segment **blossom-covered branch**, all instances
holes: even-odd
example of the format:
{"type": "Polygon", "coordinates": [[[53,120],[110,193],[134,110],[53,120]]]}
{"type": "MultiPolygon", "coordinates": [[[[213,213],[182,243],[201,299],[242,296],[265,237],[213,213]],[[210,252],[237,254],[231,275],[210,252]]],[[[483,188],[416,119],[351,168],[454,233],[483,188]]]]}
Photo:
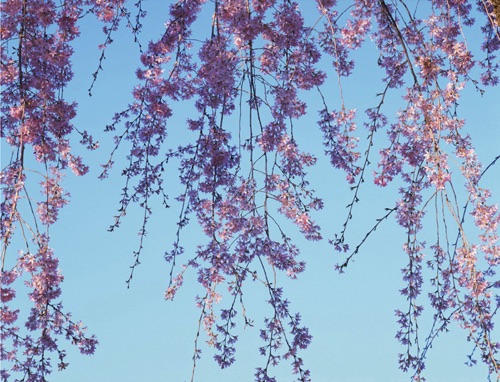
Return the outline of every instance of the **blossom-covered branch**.
{"type": "MultiPolygon", "coordinates": [[[[155,197],[168,206],[169,186],[177,176],[183,191],[176,197],[180,210],[173,248],[164,255],[171,268],[164,298],[173,299],[187,276],[194,273],[202,291],[195,301],[201,311],[193,360],[201,357],[200,335],[205,332],[207,346],[214,348],[214,360],[224,369],[236,361],[237,326],[256,323],[244,305],[245,291],[263,288],[270,310],[259,322],[263,365],[256,367],[255,381],[275,381],[272,367],[286,359],[298,381],[312,380],[300,354],[313,339],[283,292],[281,273],[295,280],[307,265],[294,237],[299,233],[312,242],[335,233],[315,223],[314,212],[326,206],[310,184],[309,169],[317,164],[319,155],[306,152],[297,132],[304,129],[302,117],[309,112],[320,113],[317,125],[332,171],[342,170],[353,193],[343,226],[330,242],[339,253],[349,252],[348,227],[355,224],[362,187],[373,170],[373,183],[390,193],[390,184],[398,182],[399,194],[349,255],[336,268],[344,273],[354,255],[359,256],[364,242],[392,215],[401,229],[401,246],[407,264],[402,270],[404,307],[397,309],[397,337],[403,349],[399,357],[399,368],[424,381],[425,361],[434,340],[453,320],[457,320],[492,375],[500,376],[498,355],[500,348],[493,323],[499,305],[497,268],[499,264],[498,227],[500,216],[489,191],[480,186],[482,169],[470,137],[464,132],[465,120],[459,117],[459,100],[465,86],[479,88],[498,85],[499,1],[433,0],[428,4],[391,0],[353,0],[349,5],[335,0],[317,0],[307,5],[289,0],[180,0],[170,3],[163,33],[139,48],[141,63],[130,103],[105,129],[114,134],[115,145],[100,177],[105,179],[115,164],[123,166],[124,185],[112,230],[117,229],[133,203],[143,209],[139,224],[139,247],[134,254],[128,286],[140,261],[155,197]],[[357,71],[353,52],[371,42],[377,51],[372,64],[382,70],[379,100],[362,114],[347,96],[346,79],[357,71]],[[189,142],[175,142],[173,116],[180,101],[192,105],[183,133],[189,142]],[[196,221],[205,236],[193,251],[184,250],[182,231],[192,221],[196,221]],[[479,17],[484,41],[474,55],[466,38],[479,17]],[[426,336],[419,325],[427,304],[433,310],[434,325],[426,336]],[[390,95],[400,95],[401,103],[396,114],[384,103],[390,95]],[[318,91],[319,107],[310,102],[309,94],[318,91]],[[473,229],[461,207],[469,206],[473,229]],[[118,157],[123,147],[127,150],[124,160],[118,157]],[[426,243],[435,231],[435,243],[426,243]]],[[[70,320],[59,302],[61,276],[57,271],[57,260],[49,247],[49,226],[57,222],[59,210],[69,201],[61,182],[67,167],[80,176],[88,171],[81,159],[71,153],[70,138],[79,132],[72,124],[77,105],[64,99],[63,89],[71,79],[71,41],[79,35],[77,20],[89,11],[105,22],[105,42],[94,81],[102,69],[105,49],[125,18],[137,42],[145,14],[142,1],[137,1],[135,22],[124,0],[66,0],[60,6],[49,0],[8,0],[2,3],[2,137],[12,149],[12,160],[2,170],[2,302],[10,304],[17,292],[9,285],[26,273],[33,307],[27,330],[39,333],[38,341],[22,335],[14,325],[18,310],[2,309],[2,339],[9,339],[12,349],[2,348],[2,358],[13,361],[12,371],[34,379],[44,379],[51,369],[46,352],[58,352],[61,369],[65,353],[53,336],[65,336],[87,353],[93,353],[96,339],[84,337],[82,327],[70,320]],[[10,254],[16,228],[27,249],[16,257],[10,254]],[[41,175],[42,198],[33,198],[30,179],[41,175]],[[28,150],[38,167],[28,172],[28,150]],[[30,350],[24,360],[15,352],[22,347],[30,350]]],[[[82,143],[93,149],[97,146],[87,132],[80,133],[82,143]]]]}

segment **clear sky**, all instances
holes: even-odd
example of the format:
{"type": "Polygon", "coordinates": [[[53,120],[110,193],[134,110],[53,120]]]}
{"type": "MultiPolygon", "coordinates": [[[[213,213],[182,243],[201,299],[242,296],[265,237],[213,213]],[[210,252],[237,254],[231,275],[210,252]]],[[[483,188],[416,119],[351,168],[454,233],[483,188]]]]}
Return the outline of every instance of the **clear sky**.
{"type": "MultiPolygon", "coordinates": [[[[82,38],[75,43],[75,79],[65,95],[79,103],[79,114],[75,120],[77,128],[90,130],[102,144],[97,152],[82,152],[91,166],[90,174],[79,179],[68,173],[65,183],[72,200],[61,213],[59,222],[51,228],[52,243],[65,279],[62,298],[65,308],[89,327],[88,332],[97,335],[100,344],[94,356],[81,356],[76,349],[69,348],[69,369],[52,374],[51,382],[82,382],[189,381],[191,377],[192,357],[199,313],[194,301],[196,294],[203,292],[191,270],[185,279],[185,284],[172,303],[163,299],[171,267],[163,261],[163,253],[171,248],[175,238],[176,222],[180,207],[172,200],[178,193],[176,166],[171,166],[171,209],[155,209],[149,225],[149,231],[141,259],[142,265],[137,269],[130,290],[125,285],[133,259],[131,252],[137,248],[141,211],[135,207],[131,209],[120,229],[112,233],[106,231],[113,222],[124,181],[120,176],[121,163],[117,164],[109,179],[99,182],[100,164],[105,162],[112,144],[112,135],[102,133],[114,112],[124,109],[131,99],[130,91],[135,83],[135,69],[139,66],[137,49],[128,31],[116,33],[91,98],[87,94],[100,54],[96,47],[104,38],[97,23],[86,17],[82,24],[82,38]]],[[[406,260],[401,248],[405,238],[402,231],[392,218],[382,225],[342,276],[334,272],[334,265],[341,259],[326,242],[307,242],[294,233],[308,268],[297,280],[289,280],[283,275],[278,275],[291,301],[292,310],[301,312],[304,324],[310,328],[314,341],[302,355],[314,382],[408,381],[411,377],[397,370],[397,354],[403,350],[395,338],[397,326],[394,310],[406,306],[399,292],[403,284],[400,271],[406,260]]],[[[351,195],[342,174],[335,173],[322,155],[321,134],[315,126],[318,107],[311,105],[309,115],[296,124],[297,134],[309,151],[316,153],[320,161],[310,174],[311,185],[325,201],[326,208],[315,215],[327,239],[341,228],[351,195]]],[[[247,285],[248,315],[254,319],[255,327],[240,328],[235,365],[221,372],[213,360],[213,350],[204,346],[202,359],[198,361],[195,381],[253,381],[254,369],[266,362],[259,354],[259,330],[268,308],[263,287],[249,281],[247,285]]],[[[500,152],[500,89],[489,89],[483,97],[471,88],[466,90],[460,105],[459,115],[467,119],[467,129],[473,138],[483,163],[488,164],[500,152]]],[[[465,367],[466,356],[472,349],[465,333],[452,324],[452,330],[436,340],[427,360],[427,378],[434,382],[470,382],[486,380],[487,370],[480,362],[475,368],[465,367]]],[[[345,82],[347,103],[361,111],[375,104],[375,94],[381,91],[374,50],[368,49],[358,54],[360,65],[354,78],[345,82]]],[[[355,244],[384,212],[384,207],[393,207],[397,189],[382,190],[367,183],[361,193],[349,233],[355,244]]],[[[161,31],[165,16],[155,7],[159,2],[144,5],[153,9],[143,32],[143,43],[161,31]]],[[[195,225],[182,233],[187,252],[206,239],[195,225]]],[[[179,104],[172,125],[172,140],[184,133],[183,121],[190,108],[179,104]]],[[[491,187],[498,202],[500,192],[500,168],[498,164],[485,176],[483,186],[491,187]]],[[[287,361],[274,373],[280,382],[293,380],[287,361]]],[[[398,110],[398,96],[389,97],[388,109],[398,110]]],[[[428,328],[431,321],[423,319],[422,326],[428,328]]],[[[332,94],[338,94],[332,81],[332,94]]],[[[424,317],[433,315],[429,309],[424,317]]]]}

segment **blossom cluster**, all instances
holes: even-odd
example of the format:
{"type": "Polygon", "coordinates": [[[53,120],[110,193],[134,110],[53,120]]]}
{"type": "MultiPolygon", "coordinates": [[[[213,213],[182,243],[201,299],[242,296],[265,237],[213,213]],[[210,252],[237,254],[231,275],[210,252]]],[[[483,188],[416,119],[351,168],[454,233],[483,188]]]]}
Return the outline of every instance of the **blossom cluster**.
{"type": "Polygon", "coordinates": [[[58,359],[57,366],[59,370],[65,369],[68,365],[65,359],[66,351],[60,343],[60,337],[77,346],[82,354],[93,354],[99,341],[93,336],[86,336],[86,327],[80,322],[73,322],[70,313],[64,313],[62,304],[58,300],[61,295],[61,285],[63,278],[58,268],[58,261],[53,252],[48,246],[48,238],[42,235],[36,238],[35,244],[38,249],[36,253],[21,253],[16,267],[9,271],[3,271],[1,278],[1,301],[2,305],[0,338],[2,342],[0,353],[3,365],[1,377],[3,381],[7,381],[12,372],[14,376],[22,376],[22,380],[33,381],[44,381],[52,371],[51,353],[55,353],[58,359]],[[23,280],[23,274],[28,276],[24,283],[30,291],[28,295],[33,305],[25,323],[28,334],[23,334],[18,325],[20,310],[9,307],[8,303],[13,303],[16,297],[16,290],[13,286],[15,282],[23,280]],[[9,363],[13,364],[9,371],[5,366],[9,363]]]}
{"type": "Polygon", "coordinates": [[[62,339],[77,346],[83,354],[93,354],[98,341],[92,336],[87,338],[83,324],[72,321],[70,313],[65,312],[60,301],[63,277],[58,270],[58,260],[49,245],[49,227],[58,220],[60,209],[67,204],[69,195],[61,185],[66,170],[70,169],[77,176],[85,175],[89,170],[81,157],[73,154],[70,140],[73,134],[80,134],[82,143],[93,149],[97,147],[89,133],[76,129],[72,122],[76,114],[77,104],[64,98],[64,89],[73,77],[71,59],[73,52],[72,41],[80,35],[78,21],[83,15],[85,5],[111,9],[109,2],[97,1],[70,0],[59,4],[46,0],[9,0],[2,2],[0,34],[2,42],[1,55],[2,69],[1,124],[2,149],[8,159],[7,150],[11,150],[10,160],[2,164],[0,179],[2,199],[0,208],[2,249],[1,266],[1,294],[2,312],[0,317],[2,346],[0,357],[2,361],[1,379],[5,381],[11,379],[33,381],[44,381],[53,369],[50,353],[57,353],[59,370],[68,365],[62,339]],[[22,312],[15,306],[30,306],[20,300],[23,280],[29,291],[28,298],[32,310],[22,312]],[[24,324],[27,333],[20,329],[21,317],[27,317],[24,324]],[[25,250],[18,251],[12,247],[24,244],[25,250]]]}
{"type": "MultiPolygon", "coordinates": [[[[274,381],[269,367],[292,356],[293,370],[301,381],[310,379],[297,353],[310,343],[306,328],[299,328],[299,318],[290,313],[277,280],[270,280],[269,274],[279,269],[294,279],[305,269],[305,262],[299,259],[300,252],[286,232],[280,214],[295,225],[308,240],[322,239],[320,228],[313,220],[312,211],[323,208],[323,204],[310,187],[306,171],[318,158],[302,151],[294,133],[310,106],[302,97],[305,90],[319,89],[323,103],[318,124],[324,138],[325,153],[334,168],[344,171],[354,193],[342,234],[331,243],[344,252],[350,247],[344,242],[347,225],[352,218],[359,190],[370,167],[374,137],[386,132],[388,145],[381,148],[373,183],[384,188],[396,179],[401,182],[399,198],[367,236],[393,212],[406,237],[402,251],[409,261],[402,271],[404,287],[400,290],[409,306],[396,312],[400,329],[395,336],[406,350],[399,355],[400,368],[421,378],[425,368],[425,357],[434,337],[445,330],[451,313],[469,332],[493,373],[498,373],[495,342],[491,339],[493,311],[490,288],[498,262],[497,209],[488,202],[488,191],[478,188],[481,170],[467,136],[461,132],[465,123],[455,112],[463,89],[478,65],[462,36],[463,28],[474,24],[469,2],[434,0],[431,13],[421,18],[406,5],[388,1],[356,0],[347,11],[334,0],[316,0],[320,19],[310,28],[298,2],[277,0],[259,1],[219,0],[210,5],[200,1],[180,1],[171,7],[165,34],[143,54],[143,68],[137,71],[140,82],[134,91],[135,103],[117,117],[109,130],[115,130],[123,120],[125,130],[115,138],[118,145],[123,139],[131,141],[131,165],[125,169],[128,184],[135,179],[137,185],[131,195],[126,188],[120,212],[137,199],[149,217],[148,197],[163,192],[163,164],[174,155],[180,158],[179,177],[185,191],[176,198],[182,205],[174,249],[164,257],[172,265],[166,299],[172,299],[183,282],[187,268],[195,269],[205,297],[199,297],[200,325],[206,332],[208,345],[216,349],[215,359],[223,369],[234,363],[238,337],[235,333],[239,315],[249,324],[243,297],[247,280],[262,283],[268,291],[274,314],[264,319],[262,355],[267,357],[266,366],[257,368],[256,381],[274,381]],[[376,44],[384,87],[378,104],[366,111],[369,148],[362,155],[356,110],[345,105],[343,79],[356,71],[352,52],[365,44],[368,37],[376,44]],[[429,202],[441,202],[456,223],[462,245],[453,253],[440,241],[442,227],[438,227],[438,240],[432,247],[434,260],[424,261],[427,244],[421,238],[429,202]],[[458,207],[449,203],[457,178],[451,162],[457,158],[464,163],[461,170],[477,227],[482,230],[480,250],[490,260],[488,269],[480,271],[474,253],[479,249],[468,244],[458,207]],[[173,112],[172,101],[192,99],[199,116],[187,118],[188,130],[196,135],[190,144],[165,151],[167,160],[153,158],[159,156],[168,132],[167,120],[173,112]],[[426,263],[435,276],[431,280],[430,305],[435,310],[436,330],[423,341],[419,332],[426,263]],[[177,261],[185,256],[179,233],[194,216],[207,238],[176,272],[177,261]],[[193,25],[203,6],[211,7],[212,23],[204,38],[192,39],[193,25]],[[333,105],[323,89],[329,79],[321,58],[327,56],[340,91],[340,105],[333,105]],[[400,90],[404,105],[391,122],[382,108],[387,94],[400,90]],[[221,286],[226,285],[231,307],[216,311],[216,306],[226,301],[221,286]],[[240,123],[232,123],[236,109],[240,114],[240,123]]],[[[484,85],[494,85],[497,66],[493,64],[498,45],[498,30],[492,6],[487,1],[480,9],[490,21],[484,28],[486,58],[480,65],[485,71],[480,77],[484,85]]],[[[202,353],[197,341],[196,358],[202,353]]]]}
{"type": "MultiPolygon", "coordinates": [[[[236,360],[237,325],[254,325],[245,306],[248,285],[260,285],[269,297],[270,314],[259,321],[264,365],[256,368],[255,381],[275,381],[272,367],[286,359],[299,381],[312,380],[300,354],[313,339],[285,296],[278,276],[280,272],[295,280],[306,267],[293,237],[299,233],[309,240],[322,240],[323,234],[313,215],[324,206],[309,183],[309,171],[319,157],[302,150],[303,119],[312,107],[306,92],[317,90],[322,101],[317,127],[322,135],[325,154],[334,169],[342,170],[354,193],[342,231],[332,243],[339,251],[347,252],[346,229],[352,223],[359,192],[375,162],[373,183],[389,191],[391,183],[398,182],[400,194],[339,269],[343,271],[369,235],[393,212],[403,234],[402,296],[407,307],[395,310],[399,326],[396,336],[404,350],[399,357],[399,367],[423,381],[426,357],[434,338],[446,330],[451,318],[458,321],[493,374],[499,375],[499,343],[495,341],[493,320],[498,308],[498,208],[490,201],[491,193],[479,185],[484,172],[457,111],[461,93],[468,83],[478,87],[498,85],[500,39],[497,1],[479,0],[474,14],[472,0],[433,0],[427,10],[407,1],[355,0],[348,6],[335,0],[316,0],[317,18],[309,20],[312,9],[303,10],[303,4],[290,0],[179,0],[171,3],[162,35],[139,49],[141,63],[130,103],[105,129],[114,134],[115,146],[100,178],[106,177],[116,161],[124,164],[122,171],[125,181],[113,230],[118,227],[130,206],[137,203],[144,211],[139,230],[139,249],[135,251],[129,283],[138,264],[156,196],[167,206],[171,174],[166,168],[176,162],[182,192],[175,198],[181,209],[173,249],[164,256],[171,267],[165,297],[172,300],[192,269],[203,292],[195,300],[201,311],[193,361],[201,357],[200,333],[204,330],[207,345],[215,350],[214,360],[224,369],[236,360]],[[381,70],[382,89],[377,103],[362,116],[346,100],[345,78],[356,72],[355,51],[371,41],[378,53],[372,64],[381,70]],[[170,142],[177,103],[188,101],[193,106],[185,125],[189,143],[170,142]],[[484,19],[482,59],[476,59],[464,36],[477,14],[484,19]],[[206,237],[195,249],[184,251],[181,231],[194,219],[206,237]],[[422,337],[419,321],[424,312],[423,291],[428,291],[430,308],[434,309],[434,324],[427,338],[422,337]],[[432,204],[436,212],[436,240],[429,247],[423,237],[432,204]],[[384,106],[389,93],[401,94],[402,105],[393,119],[384,106]],[[479,237],[469,233],[466,213],[468,208],[479,237]],[[116,159],[120,146],[127,146],[126,162],[116,159]],[[196,23],[205,11],[211,13],[211,23],[196,23]],[[379,156],[374,162],[373,142],[380,137],[379,156]],[[463,183],[467,201],[460,203],[459,181],[463,183]],[[331,81],[338,85],[339,99],[331,96],[331,81]],[[362,151],[362,134],[368,137],[366,150],[362,151]]],[[[2,3],[2,117],[1,136],[12,150],[12,160],[2,170],[2,342],[2,359],[12,362],[11,370],[1,370],[4,381],[10,372],[20,373],[30,380],[43,380],[52,369],[46,352],[58,353],[60,369],[67,367],[58,339],[62,337],[77,345],[84,354],[92,354],[98,340],[85,336],[83,326],[72,321],[59,302],[62,278],[56,257],[49,246],[48,227],[56,223],[60,209],[69,201],[61,182],[68,167],[78,176],[89,170],[80,157],[73,155],[69,138],[80,133],[81,143],[92,149],[98,147],[89,133],[72,126],[77,104],[64,98],[64,89],[74,75],[71,70],[72,42],[79,35],[78,20],[90,12],[103,22],[106,37],[94,82],[101,69],[105,51],[124,18],[137,39],[145,13],[139,0],[134,26],[125,0],[67,0],[57,5],[51,0],[7,0],[2,3]],[[11,306],[18,295],[13,283],[24,275],[33,306],[25,327],[32,335],[24,336],[16,326],[20,312],[11,306]],[[27,249],[12,260],[10,252],[16,227],[20,227],[27,249]],[[41,196],[34,199],[30,184],[41,183],[41,196]],[[29,172],[28,155],[38,167],[29,172]],[[23,232],[32,232],[30,241],[23,232]]]]}

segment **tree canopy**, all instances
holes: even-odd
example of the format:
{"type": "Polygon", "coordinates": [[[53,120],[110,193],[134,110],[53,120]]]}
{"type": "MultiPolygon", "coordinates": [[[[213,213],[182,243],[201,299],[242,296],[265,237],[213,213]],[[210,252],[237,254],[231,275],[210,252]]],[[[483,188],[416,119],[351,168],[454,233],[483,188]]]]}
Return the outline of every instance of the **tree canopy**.
{"type": "Polygon", "coordinates": [[[328,240],[338,261],[330,277],[346,272],[379,226],[392,219],[401,227],[398,236],[407,264],[402,270],[404,306],[395,307],[400,347],[398,367],[416,380],[425,380],[425,362],[434,340],[458,323],[471,343],[470,365],[479,359],[487,366],[490,378],[500,379],[500,345],[494,323],[500,303],[498,227],[500,216],[491,191],[481,185],[482,176],[494,169],[500,153],[492,153],[489,163],[481,164],[459,104],[465,88],[484,94],[499,84],[500,4],[497,0],[434,0],[427,2],[396,0],[309,1],[273,0],[179,0],[163,5],[165,24],[160,36],[143,36],[148,19],[146,0],[2,0],[1,32],[2,242],[1,298],[2,380],[45,381],[54,368],[66,369],[66,344],[76,345],[83,354],[94,354],[99,341],[63,307],[58,255],[51,247],[51,227],[57,225],[60,210],[71,201],[62,179],[70,172],[82,177],[90,170],[79,146],[98,151],[95,131],[88,131],[74,122],[79,107],[64,91],[72,83],[75,40],[87,38],[79,29],[92,16],[103,24],[101,56],[91,59],[96,69],[89,83],[89,96],[96,92],[101,77],[107,75],[105,61],[116,34],[129,32],[134,41],[129,54],[139,54],[140,63],[128,106],[101,124],[113,146],[109,152],[102,152],[102,181],[118,167],[123,179],[123,190],[117,190],[118,211],[109,230],[117,230],[131,208],[140,208],[138,241],[126,284],[130,286],[142,260],[150,218],[160,206],[178,208],[177,229],[164,253],[169,276],[165,286],[165,299],[173,300],[186,278],[194,276],[204,292],[195,298],[200,314],[193,359],[193,378],[203,339],[214,349],[214,360],[223,369],[236,361],[239,324],[256,326],[245,306],[252,289],[264,287],[271,313],[258,326],[263,364],[255,370],[255,381],[275,381],[273,366],[283,362],[291,365],[291,373],[300,381],[315,380],[301,354],[313,340],[306,322],[293,310],[280,280],[298,278],[306,270],[307,250],[298,244],[297,234],[310,241],[328,240]],[[324,176],[340,172],[346,180],[334,187],[350,188],[351,196],[344,219],[338,232],[315,221],[316,212],[330,207],[317,193],[309,174],[322,157],[332,165],[324,176]],[[364,216],[357,203],[367,182],[398,194],[357,242],[349,242],[349,233],[364,216]],[[363,75],[379,80],[379,91],[372,106],[358,110],[365,91],[348,87],[360,64],[359,51],[366,50],[374,71],[363,75]],[[184,231],[192,223],[202,230],[196,249],[186,251],[184,231]],[[307,130],[316,129],[322,138],[322,150],[306,152],[307,130]],[[418,323],[426,313],[434,324],[424,334],[418,323]],[[22,301],[20,281],[28,288],[29,307],[22,301]],[[304,126],[304,115],[317,115],[315,126],[304,126]]]}

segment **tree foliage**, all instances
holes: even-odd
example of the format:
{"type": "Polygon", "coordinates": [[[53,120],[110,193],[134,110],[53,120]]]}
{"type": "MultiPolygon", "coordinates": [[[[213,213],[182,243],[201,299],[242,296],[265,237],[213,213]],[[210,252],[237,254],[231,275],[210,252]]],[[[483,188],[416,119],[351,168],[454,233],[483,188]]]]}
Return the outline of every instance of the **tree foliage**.
{"type": "MultiPolygon", "coordinates": [[[[141,63],[130,103],[105,128],[114,135],[115,147],[103,167],[102,178],[106,177],[116,161],[127,164],[122,173],[125,183],[113,229],[118,227],[130,206],[137,203],[143,211],[139,248],[135,252],[128,284],[138,266],[154,197],[168,202],[169,162],[179,162],[178,179],[184,191],[175,197],[181,207],[174,245],[164,254],[171,271],[164,298],[173,300],[187,269],[193,269],[205,294],[197,298],[200,314],[198,334],[203,329],[222,369],[236,361],[236,315],[243,315],[245,324],[253,324],[244,312],[249,279],[265,287],[272,313],[260,329],[264,363],[255,372],[255,381],[274,381],[271,367],[286,359],[300,382],[312,380],[299,352],[308,347],[312,338],[299,313],[293,312],[276,275],[279,271],[294,279],[305,269],[305,262],[287,227],[291,221],[308,240],[322,240],[322,234],[313,214],[324,206],[308,181],[308,171],[317,161],[315,154],[304,152],[296,138],[301,116],[313,111],[307,100],[311,92],[320,96],[317,125],[323,136],[324,151],[334,170],[342,170],[354,193],[343,228],[329,242],[343,256],[336,269],[343,273],[368,236],[390,216],[403,228],[402,247],[408,262],[403,271],[405,305],[396,311],[401,349],[398,367],[423,381],[426,355],[434,339],[456,320],[493,376],[500,377],[499,342],[494,340],[494,317],[500,304],[497,270],[500,260],[497,231],[500,217],[487,189],[480,186],[483,169],[457,110],[463,87],[472,86],[482,93],[486,87],[498,85],[500,3],[496,0],[433,0],[429,2],[394,0],[313,1],[297,3],[289,0],[172,0],[162,35],[142,45],[143,0],[131,5],[122,0],[2,0],[2,107],[1,143],[11,150],[10,160],[2,165],[2,275],[1,352],[3,380],[44,381],[53,369],[49,353],[57,353],[59,370],[66,368],[64,340],[78,346],[83,354],[93,354],[98,340],[85,334],[85,326],[73,320],[60,302],[62,276],[58,269],[58,259],[50,247],[50,228],[69,199],[61,181],[68,169],[78,176],[87,174],[88,166],[72,149],[75,139],[92,151],[98,147],[91,134],[72,124],[78,105],[65,97],[64,90],[72,79],[72,41],[80,37],[79,24],[93,15],[104,23],[104,45],[94,80],[98,80],[106,50],[122,24],[127,25],[139,46],[141,63]],[[382,188],[397,181],[400,196],[354,249],[348,246],[346,233],[353,220],[360,187],[369,179],[382,188]],[[383,71],[377,103],[361,114],[345,100],[343,83],[355,70],[354,51],[370,44],[378,51],[373,63],[383,71]],[[186,118],[185,128],[197,138],[181,146],[169,139],[170,120],[179,101],[191,101],[197,113],[186,118]],[[23,331],[19,326],[13,282],[25,278],[32,306],[23,331]],[[193,253],[184,253],[181,230],[194,219],[207,236],[193,253]],[[423,312],[424,291],[428,296],[435,324],[424,337],[417,326],[423,312]],[[481,49],[473,53],[466,36],[483,33],[481,49]],[[386,98],[395,93],[401,97],[396,115],[386,105],[386,98]],[[374,137],[385,136],[387,144],[376,153],[372,149],[374,137]],[[424,215],[435,212],[437,225],[426,227],[424,215]],[[434,272],[425,290],[423,268],[434,272]],[[208,31],[194,26],[209,15],[208,31]],[[116,158],[122,145],[129,150],[125,158],[116,158]],[[219,310],[223,290],[228,306],[219,310]],[[466,199],[461,198],[460,183],[465,185],[466,199]],[[434,242],[427,243],[429,232],[435,231],[434,242]],[[41,196],[32,188],[38,181],[41,196]],[[333,98],[332,83],[339,92],[333,98]]],[[[194,362],[200,356],[197,335],[194,362]]]]}

